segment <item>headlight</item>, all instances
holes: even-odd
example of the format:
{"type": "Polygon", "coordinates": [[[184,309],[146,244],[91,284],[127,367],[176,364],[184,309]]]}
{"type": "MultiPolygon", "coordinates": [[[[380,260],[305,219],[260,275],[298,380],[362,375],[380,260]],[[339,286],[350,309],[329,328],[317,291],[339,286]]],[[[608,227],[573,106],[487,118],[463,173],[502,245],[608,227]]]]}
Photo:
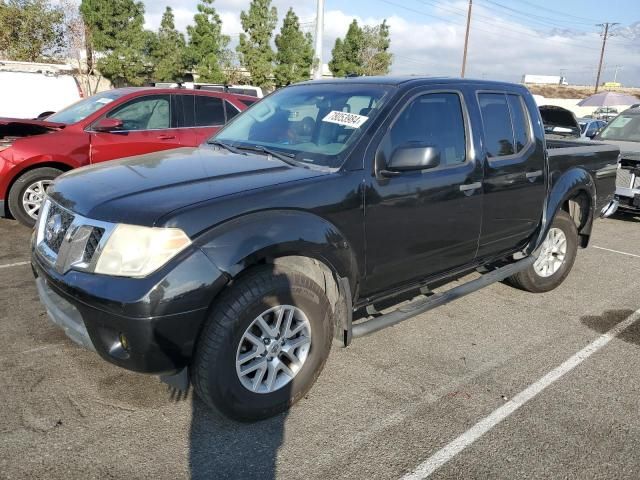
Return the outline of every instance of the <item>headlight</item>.
{"type": "Polygon", "coordinates": [[[98,259],[95,269],[95,273],[118,276],[139,277],[145,276],[157,270],[191,243],[190,239],[182,230],[175,228],[155,228],[136,226],[124,224],[118,224],[109,237],[98,259]]]}

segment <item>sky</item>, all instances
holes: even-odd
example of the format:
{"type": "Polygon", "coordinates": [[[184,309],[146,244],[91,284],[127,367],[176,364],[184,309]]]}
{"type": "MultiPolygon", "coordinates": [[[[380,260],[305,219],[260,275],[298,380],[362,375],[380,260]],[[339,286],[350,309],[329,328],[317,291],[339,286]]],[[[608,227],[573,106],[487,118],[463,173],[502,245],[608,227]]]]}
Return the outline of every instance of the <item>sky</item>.
{"type": "MultiPolygon", "coordinates": [[[[466,76],[519,82],[523,74],[564,75],[574,85],[594,85],[602,42],[600,22],[618,22],[607,44],[601,81],[613,81],[617,71],[617,80],[627,86],[640,86],[640,0],[473,0],[473,5],[466,76]]],[[[328,63],[335,39],[345,34],[350,22],[355,18],[362,24],[376,25],[386,19],[390,26],[392,51],[394,58],[391,74],[404,75],[460,76],[468,0],[326,0],[323,61],[328,63]]],[[[197,0],[144,0],[146,28],[157,29],[164,9],[169,4],[174,10],[177,27],[184,32],[196,11],[197,0]]],[[[241,31],[240,12],[247,9],[251,0],[216,0],[214,4],[223,21],[223,32],[231,36],[234,47],[241,31]]],[[[273,0],[281,20],[290,6],[298,15],[304,28],[313,33],[317,0],[273,0]]]]}

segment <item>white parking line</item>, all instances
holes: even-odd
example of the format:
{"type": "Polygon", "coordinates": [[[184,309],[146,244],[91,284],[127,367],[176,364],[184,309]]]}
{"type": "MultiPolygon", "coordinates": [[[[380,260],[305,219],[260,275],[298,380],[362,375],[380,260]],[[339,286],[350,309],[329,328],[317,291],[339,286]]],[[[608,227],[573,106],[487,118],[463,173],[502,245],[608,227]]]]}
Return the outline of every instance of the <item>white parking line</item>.
{"type": "Polygon", "coordinates": [[[439,468],[465,449],[498,424],[549,386],[579,365],[592,355],[608,344],[611,340],[640,319],[640,308],[624,320],[608,331],[553,370],[518,394],[512,399],[480,421],[470,429],[452,441],[421,464],[412,472],[404,476],[401,480],[414,480],[427,478],[439,468]]]}
{"type": "Polygon", "coordinates": [[[8,264],[0,265],[0,269],[14,267],[20,266],[27,265],[31,262],[28,261],[22,261],[24,262],[19,262],[8,264]]]}
{"type": "Polygon", "coordinates": [[[602,250],[610,252],[616,253],[633,257],[638,258],[640,258],[640,255],[620,251],[606,248],[597,246],[594,245],[593,248],[602,250]]]}

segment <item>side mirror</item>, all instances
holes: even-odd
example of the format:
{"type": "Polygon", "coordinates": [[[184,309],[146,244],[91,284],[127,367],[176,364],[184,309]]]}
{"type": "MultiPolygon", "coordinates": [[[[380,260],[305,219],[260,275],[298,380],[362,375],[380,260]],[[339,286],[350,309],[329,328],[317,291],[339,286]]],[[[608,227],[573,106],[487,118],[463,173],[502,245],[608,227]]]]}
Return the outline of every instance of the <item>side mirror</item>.
{"type": "Polygon", "coordinates": [[[390,160],[387,165],[387,169],[381,172],[383,175],[390,176],[396,175],[402,172],[411,171],[415,171],[434,168],[440,165],[440,152],[436,147],[428,145],[412,144],[407,144],[396,149],[393,153],[390,160]]]}
{"type": "Polygon", "coordinates": [[[93,125],[92,129],[97,132],[111,132],[119,130],[123,128],[123,121],[119,119],[113,118],[102,118],[93,125]]]}

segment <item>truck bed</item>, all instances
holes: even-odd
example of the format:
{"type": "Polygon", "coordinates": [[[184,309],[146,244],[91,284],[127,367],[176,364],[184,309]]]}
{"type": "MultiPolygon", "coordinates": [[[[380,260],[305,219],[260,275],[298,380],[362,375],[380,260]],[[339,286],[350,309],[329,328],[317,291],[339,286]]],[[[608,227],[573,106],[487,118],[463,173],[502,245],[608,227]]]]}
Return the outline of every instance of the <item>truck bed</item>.
{"type": "Polygon", "coordinates": [[[609,194],[600,194],[600,192],[614,192],[619,151],[617,146],[600,142],[573,140],[559,140],[546,138],[546,142],[549,161],[549,171],[551,179],[553,185],[560,174],[572,168],[578,168],[586,170],[592,177],[596,185],[597,198],[596,206],[599,210],[611,199],[609,194]]]}

